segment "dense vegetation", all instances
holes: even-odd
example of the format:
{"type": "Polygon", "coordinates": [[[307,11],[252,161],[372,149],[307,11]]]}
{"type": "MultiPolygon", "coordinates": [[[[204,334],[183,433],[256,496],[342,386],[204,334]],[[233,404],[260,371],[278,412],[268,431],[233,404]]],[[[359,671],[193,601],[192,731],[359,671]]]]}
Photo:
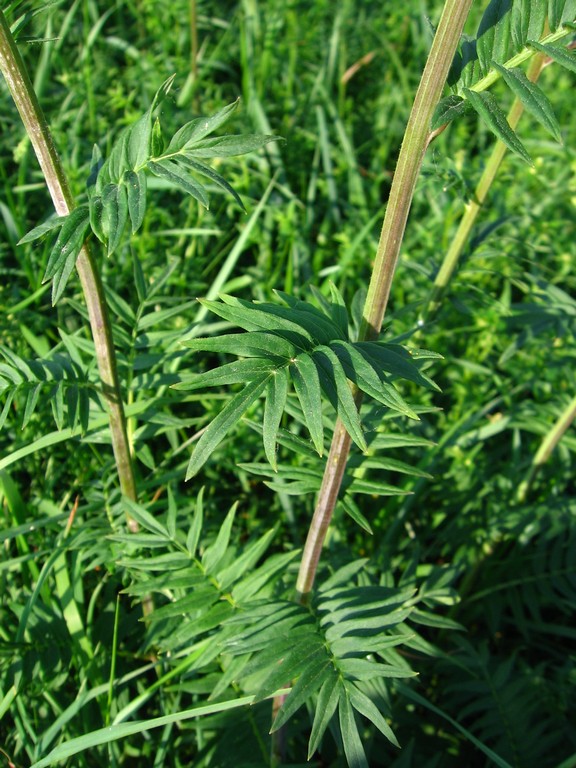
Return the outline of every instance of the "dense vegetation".
{"type": "Polygon", "coordinates": [[[54,206],[4,79],[0,83],[0,493],[3,548],[0,559],[0,757],[10,766],[319,766],[571,768],[576,765],[576,499],[573,473],[575,388],[576,123],[574,119],[574,2],[474,2],[444,96],[432,127],[454,120],[430,143],[420,175],[380,337],[369,331],[363,307],[404,131],[443,5],[439,0],[306,2],[138,0],[11,1],[2,8],[33,80],[78,207],[75,220],[53,219],[54,206]],[[81,283],[72,269],[83,238],[87,237],[105,288],[134,468],[134,493],[112,452],[109,386],[103,386],[81,283]],[[298,572],[338,415],[353,443],[312,591],[301,589],[298,572]],[[533,47],[517,65],[538,81],[538,91],[501,64],[548,34],[556,34],[553,49],[533,47]],[[526,110],[515,132],[497,122],[519,94],[526,110]],[[461,218],[473,209],[477,217],[448,269],[461,218]],[[503,139],[501,167],[494,161],[495,131],[503,139]],[[495,76],[487,89],[475,88],[489,72],[495,76]],[[492,167],[496,180],[478,188],[492,167]]]}

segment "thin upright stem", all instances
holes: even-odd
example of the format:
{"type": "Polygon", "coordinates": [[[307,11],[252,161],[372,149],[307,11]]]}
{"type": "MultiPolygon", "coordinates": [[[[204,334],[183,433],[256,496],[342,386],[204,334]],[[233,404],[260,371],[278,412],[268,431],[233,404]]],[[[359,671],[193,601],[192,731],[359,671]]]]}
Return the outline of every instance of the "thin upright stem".
{"type": "MultiPolygon", "coordinates": [[[[112,443],[122,494],[135,501],[137,494],[120,385],[118,376],[110,322],[101,278],[89,247],[85,243],[78,257],[76,267],[85,297],[104,397],[108,408],[112,443]]],[[[4,15],[0,9],[0,67],[17,108],[43,173],[57,213],[62,216],[69,214],[75,205],[69,185],[48,126],[27,71],[4,15]]],[[[137,522],[129,518],[128,522],[131,529],[137,530],[137,522]]]]}
{"type": "Polygon", "coordinates": [[[562,412],[556,422],[543,439],[539,448],[532,461],[529,471],[525,480],[520,483],[517,493],[517,499],[521,502],[525,501],[530,491],[536,476],[545,463],[548,461],[553,451],[557,446],[567,430],[572,424],[576,418],[576,397],[573,397],[562,412]]]}
{"type": "MultiPolygon", "coordinates": [[[[439,307],[444,294],[461,257],[464,248],[469,239],[472,228],[494,181],[507,151],[506,145],[498,139],[472,198],[466,205],[464,214],[436,277],[427,302],[422,314],[421,319],[425,321],[434,315],[439,307]]],[[[533,82],[537,81],[546,63],[546,57],[539,54],[533,58],[527,71],[527,78],[533,82]]],[[[522,103],[517,97],[513,103],[507,118],[511,128],[515,130],[524,110],[522,103]]]]}
{"type": "MultiPolygon", "coordinates": [[[[360,340],[373,339],[379,335],[386,309],[393,277],[418,176],[428,142],[430,122],[439,99],[469,11],[473,0],[446,0],[440,21],[415,99],[404,137],[393,181],[366,301],[359,336],[360,340]]],[[[296,587],[299,600],[304,603],[308,600],[314,582],[321,551],[337,500],[350,448],[350,440],[341,421],[337,422],[316,507],[306,541],[296,587]]]]}

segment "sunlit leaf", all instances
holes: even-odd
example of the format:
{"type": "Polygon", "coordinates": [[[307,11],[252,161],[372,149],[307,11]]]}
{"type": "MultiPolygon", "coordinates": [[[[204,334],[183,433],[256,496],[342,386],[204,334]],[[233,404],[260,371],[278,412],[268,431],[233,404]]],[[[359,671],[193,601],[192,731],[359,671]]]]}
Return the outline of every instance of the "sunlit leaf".
{"type": "Polygon", "coordinates": [[[319,376],[317,368],[310,356],[306,354],[302,354],[294,359],[290,371],[296,393],[300,402],[306,423],[315,447],[319,455],[323,455],[324,445],[324,431],[322,415],[322,396],[319,376]]]}
{"type": "Polygon", "coordinates": [[[529,155],[520,140],[510,126],[503,111],[498,105],[493,95],[486,92],[478,93],[465,88],[465,94],[470,103],[493,133],[513,152],[519,156],[526,162],[531,165],[532,161],[529,155]]]}
{"type": "Polygon", "coordinates": [[[492,60],[499,62],[505,61],[508,57],[510,29],[510,18],[511,0],[491,0],[480,22],[477,37],[477,52],[483,75],[487,73],[491,66],[492,60]]]}
{"type": "Polygon", "coordinates": [[[191,178],[190,174],[186,172],[178,165],[174,162],[169,160],[163,160],[159,161],[150,161],[147,166],[153,174],[168,181],[175,186],[193,197],[206,208],[210,207],[207,195],[202,185],[191,178]]]}
{"type": "Polygon", "coordinates": [[[245,386],[242,391],[233,397],[219,414],[210,424],[202,435],[193,451],[186,473],[186,481],[195,476],[215,449],[224,438],[231,428],[235,426],[245,412],[262,393],[268,383],[270,374],[263,374],[245,386]]]}
{"type": "Polygon", "coordinates": [[[530,46],[552,59],[557,63],[571,71],[576,73],[576,54],[572,51],[568,51],[565,47],[549,44],[542,44],[532,40],[528,42],[530,46]]]}
{"type": "Polygon", "coordinates": [[[136,172],[129,170],[124,173],[123,181],[127,191],[127,197],[128,211],[131,224],[131,230],[133,234],[138,231],[143,222],[146,209],[147,187],[146,176],[143,170],[136,172]]]}
{"type": "Polygon", "coordinates": [[[277,470],[276,451],[276,447],[278,431],[286,403],[288,388],[288,369],[284,368],[276,372],[269,382],[267,387],[266,398],[263,422],[263,443],[266,457],[273,469],[277,470]]]}

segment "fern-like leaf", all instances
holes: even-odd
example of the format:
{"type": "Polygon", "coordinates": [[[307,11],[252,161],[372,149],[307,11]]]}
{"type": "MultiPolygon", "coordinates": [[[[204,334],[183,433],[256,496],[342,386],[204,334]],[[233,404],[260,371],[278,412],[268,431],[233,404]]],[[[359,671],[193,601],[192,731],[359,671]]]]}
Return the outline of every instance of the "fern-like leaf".
{"type": "Polygon", "coordinates": [[[212,338],[197,338],[182,342],[191,349],[238,355],[244,358],[235,363],[226,363],[203,374],[183,374],[175,389],[194,390],[200,387],[244,383],[244,388],[233,397],[200,437],[189,464],[186,478],[196,474],[219,443],[263,393],[266,399],[263,436],[266,455],[272,466],[277,469],[275,454],[282,412],[288,407],[288,382],[292,381],[304,422],[318,454],[322,455],[324,444],[324,421],[322,405],[323,394],[345,426],[355,444],[363,451],[368,449],[351,385],[371,396],[390,409],[417,419],[416,413],[405,403],[392,384],[394,377],[406,378],[426,387],[437,387],[423,372],[415,360],[438,357],[435,353],[409,351],[400,346],[378,342],[350,343],[343,320],[346,315],[339,297],[333,292],[332,301],[326,303],[323,311],[312,305],[282,294],[285,305],[251,303],[224,295],[219,302],[202,301],[210,310],[247,331],[243,334],[228,334],[212,338]]]}

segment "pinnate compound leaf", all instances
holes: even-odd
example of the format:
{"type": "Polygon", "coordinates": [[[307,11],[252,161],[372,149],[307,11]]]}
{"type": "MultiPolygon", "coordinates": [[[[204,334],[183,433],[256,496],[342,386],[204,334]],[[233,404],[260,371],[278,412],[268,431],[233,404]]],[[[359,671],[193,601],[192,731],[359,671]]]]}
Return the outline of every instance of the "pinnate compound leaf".
{"type": "Polygon", "coordinates": [[[549,100],[538,86],[527,78],[524,72],[518,68],[508,69],[493,61],[494,68],[499,72],[516,97],[520,100],[524,107],[558,142],[562,142],[560,127],[549,100]]]}
{"type": "Polygon", "coordinates": [[[477,37],[477,52],[483,76],[487,74],[491,67],[492,60],[500,62],[505,61],[508,57],[510,34],[510,12],[512,5],[512,0],[491,0],[480,22],[477,37]]]}
{"type": "Polygon", "coordinates": [[[173,161],[164,159],[159,161],[150,160],[147,166],[155,176],[165,179],[175,186],[193,197],[207,209],[209,208],[209,203],[207,195],[203,186],[197,182],[193,180],[189,174],[173,161]]]}
{"type": "Polygon", "coordinates": [[[492,94],[485,92],[480,93],[465,89],[465,94],[467,98],[472,106],[490,129],[510,150],[519,156],[530,165],[532,165],[531,159],[523,145],[508,123],[505,115],[492,94]]]}
{"type": "Polygon", "coordinates": [[[187,469],[186,481],[195,476],[215,449],[225,437],[230,430],[236,425],[246,411],[260,396],[265,389],[271,374],[263,374],[245,386],[243,390],[233,397],[219,414],[210,424],[202,435],[193,452],[187,469]]]}
{"type": "Polygon", "coordinates": [[[576,54],[561,46],[548,44],[542,44],[538,42],[530,40],[528,44],[529,46],[551,58],[557,63],[571,71],[576,73],[576,54]]]}

